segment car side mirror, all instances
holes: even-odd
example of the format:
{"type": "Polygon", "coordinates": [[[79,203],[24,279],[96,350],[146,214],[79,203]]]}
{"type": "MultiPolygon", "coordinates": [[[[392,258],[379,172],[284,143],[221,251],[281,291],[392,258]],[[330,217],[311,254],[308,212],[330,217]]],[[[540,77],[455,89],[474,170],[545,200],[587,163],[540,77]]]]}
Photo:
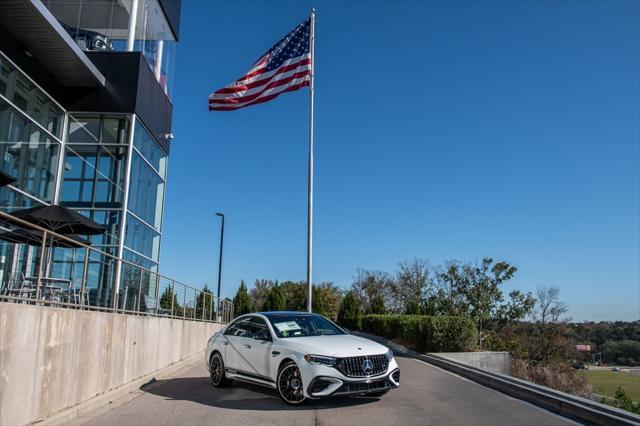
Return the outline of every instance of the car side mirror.
{"type": "Polygon", "coordinates": [[[253,337],[255,340],[264,341],[270,341],[272,340],[268,330],[264,329],[262,330],[261,330],[257,333],[255,333],[253,337]]]}

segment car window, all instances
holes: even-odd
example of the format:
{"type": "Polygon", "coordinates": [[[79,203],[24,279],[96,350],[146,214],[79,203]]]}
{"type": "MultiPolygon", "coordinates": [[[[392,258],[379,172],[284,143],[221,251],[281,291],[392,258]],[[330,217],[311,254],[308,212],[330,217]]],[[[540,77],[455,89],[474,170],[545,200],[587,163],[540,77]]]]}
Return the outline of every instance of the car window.
{"type": "Polygon", "coordinates": [[[266,330],[267,332],[267,336],[270,336],[267,325],[264,319],[260,317],[255,316],[251,316],[248,322],[249,329],[251,338],[257,334],[266,330]]]}
{"type": "Polygon", "coordinates": [[[247,337],[252,337],[252,333],[250,331],[250,323],[251,317],[246,317],[239,319],[232,323],[225,331],[224,335],[230,336],[247,337]]]}
{"type": "Polygon", "coordinates": [[[338,327],[330,321],[323,317],[318,315],[279,315],[275,316],[270,316],[269,319],[277,336],[281,338],[296,337],[313,336],[330,335],[345,334],[343,330],[338,327]]]}

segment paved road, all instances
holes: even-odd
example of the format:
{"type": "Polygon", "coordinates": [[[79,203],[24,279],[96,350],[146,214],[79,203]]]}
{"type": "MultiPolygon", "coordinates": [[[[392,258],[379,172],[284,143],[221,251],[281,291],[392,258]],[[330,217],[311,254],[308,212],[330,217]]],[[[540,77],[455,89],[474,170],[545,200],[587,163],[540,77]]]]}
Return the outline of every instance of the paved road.
{"type": "Polygon", "coordinates": [[[133,399],[84,423],[88,425],[258,425],[266,424],[289,425],[524,425],[566,425],[575,423],[529,404],[511,398],[417,360],[408,358],[398,358],[401,370],[401,387],[380,398],[344,397],[311,402],[303,407],[290,407],[283,404],[274,391],[239,383],[228,389],[216,389],[211,386],[204,365],[193,366],[178,377],[157,382],[141,392],[133,399]]]}

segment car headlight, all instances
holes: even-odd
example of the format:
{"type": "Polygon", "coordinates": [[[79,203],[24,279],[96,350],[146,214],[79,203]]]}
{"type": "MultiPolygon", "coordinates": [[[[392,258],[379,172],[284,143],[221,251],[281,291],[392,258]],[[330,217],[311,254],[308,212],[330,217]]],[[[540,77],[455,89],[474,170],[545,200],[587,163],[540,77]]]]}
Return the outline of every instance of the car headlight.
{"type": "Polygon", "coordinates": [[[388,361],[389,361],[393,360],[394,356],[394,354],[392,350],[390,348],[387,353],[384,355],[387,357],[388,361]]]}
{"type": "Polygon", "coordinates": [[[306,361],[312,364],[318,364],[330,366],[335,366],[337,361],[338,360],[334,357],[318,355],[310,355],[308,354],[304,356],[304,357],[306,361]]]}

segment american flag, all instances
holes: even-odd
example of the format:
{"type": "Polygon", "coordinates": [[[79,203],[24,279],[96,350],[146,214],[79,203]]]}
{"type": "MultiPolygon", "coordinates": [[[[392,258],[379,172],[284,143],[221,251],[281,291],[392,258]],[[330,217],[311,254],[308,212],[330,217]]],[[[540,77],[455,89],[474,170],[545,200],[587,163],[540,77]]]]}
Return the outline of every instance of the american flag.
{"type": "Polygon", "coordinates": [[[311,20],[309,18],[298,26],[277,43],[258,60],[244,76],[210,95],[209,100],[209,110],[229,111],[268,101],[285,92],[294,91],[310,84],[312,73],[312,62],[310,47],[311,20]]]}

